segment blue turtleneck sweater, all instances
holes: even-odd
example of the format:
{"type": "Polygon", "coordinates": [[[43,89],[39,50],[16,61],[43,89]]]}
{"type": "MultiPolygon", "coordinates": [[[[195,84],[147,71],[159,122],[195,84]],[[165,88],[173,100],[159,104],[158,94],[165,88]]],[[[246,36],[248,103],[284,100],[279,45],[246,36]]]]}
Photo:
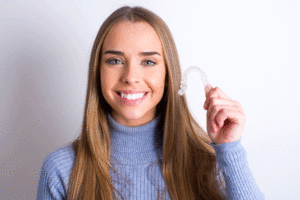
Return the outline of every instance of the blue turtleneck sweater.
{"type": "MultiPolygon", "coordinates": [[[[115,121],[109,113],[108,120],[111,136],[111,164],[116,168],[119,174],[110,169],[110,174],[114,185],[126,200],[148,200],[157,199],[159,193],[165,191],[168,199],[171,199],[166,187],[161,171],[159,167],[162,157],[161,149],[159,148],[155,134],[155,129],[159,121],[159,115],[150,122],[144,125],[136,127],[130,127],[122,125],[115,121]]],[[[252,174],[248,165],[246,152],[239,139],[235,142],[216,145],[210,142],[216,152],[217,163],[220,167],[224,176],[227,196],[228,200],[239,199],[248,200],[252,199],[258,200],[265,199],[264,195],[259,189],[252,174]]],[[[67,194],[69,182],[69,176],[71,172],[74,161],[74,152],[70,143],[52,152],[46,156],[41,169],[37,193],[37,200],[48,200],[53,199],[60,200],[67,199],[67,194]]]]}

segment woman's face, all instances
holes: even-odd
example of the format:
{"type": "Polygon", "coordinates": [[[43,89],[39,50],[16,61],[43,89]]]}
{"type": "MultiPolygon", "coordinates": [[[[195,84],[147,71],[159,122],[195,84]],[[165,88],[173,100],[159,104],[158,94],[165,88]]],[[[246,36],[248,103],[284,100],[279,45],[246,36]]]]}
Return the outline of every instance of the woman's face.
{"type": "Polygon", "coordinates": [[[166,68],[163,56],[162,45],[154,28],[146,22],[134,22],[123,21],[116,24],[108,33],[104,41],[102,49],[100,73],[102,93],[105,99],[112,108],[112,116],[115,121],[122,125],[129,126],[140,126],[149,122],[155,118],[157,105],[162,98],[164,92],[166,72],[166,68]],[[143,94],[147,92],[141,99],[136,101],[123,98],[118,94],[120,90],[129,91],[139,91],[143,94]]]}

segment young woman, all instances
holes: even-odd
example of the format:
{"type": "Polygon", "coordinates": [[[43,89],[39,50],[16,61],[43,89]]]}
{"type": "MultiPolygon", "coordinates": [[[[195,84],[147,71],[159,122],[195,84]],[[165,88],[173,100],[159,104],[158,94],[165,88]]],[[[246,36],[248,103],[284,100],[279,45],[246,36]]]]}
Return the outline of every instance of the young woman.
{"type": "Polygon", "coordinates": [[[139,7],[122,7],[111,14],[101,27],[95,40],[91,55],[85,109],[81,135],[71,143],[58,149],[47,156],[44,161],[41,172],[37,194],[37,199],[101,199],[105,200],[114,199],[171,199],[176,200],[221,199],[264,199],[264,195],[259,189],[247,163],[246,152],[240,142],[241,136],[246,119],[240,103],[232,100],[218,87],[206,86],[206,99],[204,107],[207,112],[207,120],[208,134],[200,127],[190,113],[185,96],[179,96],[181,73],[178,55],[175,44],[170,31],[162,19],[147,9],[139,7]]]}

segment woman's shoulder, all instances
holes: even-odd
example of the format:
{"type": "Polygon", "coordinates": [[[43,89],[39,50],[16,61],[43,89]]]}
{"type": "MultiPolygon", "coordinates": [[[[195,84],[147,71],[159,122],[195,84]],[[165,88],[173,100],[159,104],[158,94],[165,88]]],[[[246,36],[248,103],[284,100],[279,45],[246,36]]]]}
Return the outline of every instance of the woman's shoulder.
{"type": "Polygon", "coordinates": [[[63,199],[67,195],[69,180],[69,176],[71,172],[74,161],[74,152],[71,144],[67,144],[49,153],[44,160],[41,171],[38,189],[37,195],[37,199],[63,199]]]}
{"type": "Polygon", "coordinates": [[[63,173],[64,174],[70,172],[71,169],[73,165],[75,156],[75,153],[72,147],[72,144],[67,144],[49,153],[44,160],[43,165],[44,170],[48,172],[49,174],[53,174],[54,173],[58,175],[63,173]]]}

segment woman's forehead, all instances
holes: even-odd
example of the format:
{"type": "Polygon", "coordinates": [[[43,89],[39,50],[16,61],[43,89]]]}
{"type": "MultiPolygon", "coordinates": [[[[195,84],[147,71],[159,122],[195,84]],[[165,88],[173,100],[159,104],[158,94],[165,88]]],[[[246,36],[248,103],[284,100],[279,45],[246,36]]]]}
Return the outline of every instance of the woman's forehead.
{"type": "Polygon", "coordinates": [[[158,51],[162,54],[162,46],[158,35],[155,30],[151,25],[146,22],[136,22],[122,21],[113,26],[107,35],[104,41],[103,48],[105,49],[109,48],[110,49],[119,48],[117,49],[123,48],[128,50],[130,49],[134,51],[139,50],[143,51],[146,50],[154,50],[158,51]]]}

